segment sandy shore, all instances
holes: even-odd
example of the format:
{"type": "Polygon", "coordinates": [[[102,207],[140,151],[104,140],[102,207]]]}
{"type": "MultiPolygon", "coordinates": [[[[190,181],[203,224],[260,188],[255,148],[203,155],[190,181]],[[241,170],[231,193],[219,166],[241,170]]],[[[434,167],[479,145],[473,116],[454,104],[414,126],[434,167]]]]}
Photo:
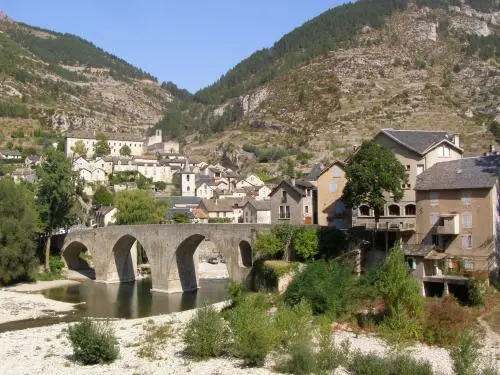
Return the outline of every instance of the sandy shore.
{"type": "Polygon", "coordinates": [[[25,292],[31,293],[34,292],[39,292],[45,290],[62,287],[74,285],[81,283],[75,280],[70,280],[62,279],[64,280],[43,281],[39,281],[31,283],[22,283],[7,287],[2,288],[0,291],[25,292]]]}

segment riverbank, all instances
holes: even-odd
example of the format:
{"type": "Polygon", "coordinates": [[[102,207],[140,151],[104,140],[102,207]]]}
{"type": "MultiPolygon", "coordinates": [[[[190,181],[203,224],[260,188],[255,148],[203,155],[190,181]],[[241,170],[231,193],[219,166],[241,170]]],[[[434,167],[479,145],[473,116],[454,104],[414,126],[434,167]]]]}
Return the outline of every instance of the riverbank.
{"type": "MultiPolygon", "coordinates": [[[[94,373],[111,375],[144,374],[216,374],[220,375],[241,374],[269,375],[277,373],[272,370],[273,361],[268,361],[263,368],[243,368],[240,360],[232,358],[218,358],[205,361],[191,361],[183,352],[182,334],[185,323],[189,321],[195,312],[195,309],[182,312],[148,318],[111,321],[120,345],[120,356],[114,363],[107,365],[83,366],[75,362],[72,356],[72,350],[66,335],[67,323],[58,324],[50,326],[0,333],[0,373],[4,375],[31,373],[48,373],[58,375],[69,374],[73,375],[94,373]],[[162,359],[150,360],[141,358],[137,355],[138,345],[144,332],[144,324],[152,321],[156,324],[170,324],[173,335],[163,347],[157,350],[162,359]]],[[[342,331],[332,333],[337,344],[348,339],[352,350],[358,350],[365,353],[374,352],[381,356],[387,354],[390,350],[383,341],[373,336],[342,331]]],[[[447,349],[418,345],[408,349],[409,353],[416,358],[428,360],[437,374],[453,375],[451,362],[447,349]]],[[[498,346],[493,353],[490,349],[482,353],[487,357],[498,355],[498,346]]],[[[219,303],[214,305],[221,308],[225,303],[219,303]]],[[[345,374],[337,370],[336,374],[345,374]]]]}

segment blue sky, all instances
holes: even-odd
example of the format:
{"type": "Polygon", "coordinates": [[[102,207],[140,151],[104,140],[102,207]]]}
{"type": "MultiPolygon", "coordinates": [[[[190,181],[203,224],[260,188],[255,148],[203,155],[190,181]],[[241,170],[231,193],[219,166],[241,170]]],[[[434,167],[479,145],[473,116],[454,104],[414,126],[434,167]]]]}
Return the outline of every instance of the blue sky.
{"type": "Polygon", "coordinates": [[[213,82],[229,69],[256,50],[270,46],[287,32],[325,11],[343,2],[339,0],[137,0],[87,0],[83,1],[55,0],[0,0],[0,8],[15,20],[61,32],[67,32],[78,35],[154,75],[161,81],[171,80],[181,87],[194,91],[213,82]]]}

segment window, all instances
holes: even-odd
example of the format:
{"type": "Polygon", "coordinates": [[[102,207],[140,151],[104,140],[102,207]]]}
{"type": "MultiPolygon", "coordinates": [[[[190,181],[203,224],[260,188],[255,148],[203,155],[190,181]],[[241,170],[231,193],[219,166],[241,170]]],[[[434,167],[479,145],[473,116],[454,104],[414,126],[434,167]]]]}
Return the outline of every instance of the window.
{"type": "Polygon", "coordinates": [[[364,205],[359,207],[359,215],[362,216],[370,216],[370,208],[368,206],[364,205]]]}
{"type": "Polygon", "coordinates": [[[332,192],[337,192],[338,188],[338,187],[337,183],[331,183],[329,186],[329,191],[332,192]]]}
{"type": "Polygon", "coordinates": [[[400,207],[398,205],[392,204],[391,206],[390,204],[388,208],[389,216],[400,216],[400,207]]]}
{"type": "Polygon", "coordinates": [[[472,235],[466,235],[462,237],[462,248],[465,249],[471,249],[472,247],[472,235]]]}
{"type": "Polygon", "coordinates": [[[345,206],[344,202],[340,201],[336,201],[335,206],[335,213],[338,214],[343,214],[345,211],[345,206]]]}
{"type": "Polygon", "coordinates": [[[468,206],[471,205],[471,195],[470,191],[462,191],[462,203],[464,206],[468,206]]]}
{"type": "Polygon", "coordinates": [[[407,170],[408,172],[411,168],[411,166],[409,165],[405,165],[406,172],[407,170]]]}
{"type": "Polygon", "coordinates": [[[424,172],[424,165],[422,164],[418,164],[420,165],[417,165],[416,175],[418,175],[424,172]]]}
{"type": "Polygon", "coordinates": [[[410,269],[412,270],[416,270],[417,267],[416,260],[415,258],[408,257],[410,258],[407,258],[407,262],[410,269]]]}
{"type": "Polygon", "coordinates": [[[309,198],[311,195],[311,189],[306,189],[306,194],[309,198]]]}
{"type": "Polygon", "coordinates": [[[416,215],[416,206],[413,204],[409,204],[405,206],[405,215],[407,216],[411,216],[416,215]]]}
{"type": "Polygon", "coordinates": [[[473,260],[471,259],[464,259],[463,266],[464,264],[464,269],[468,271],[472,271],[473,269],[473,260]]]}
{"type": "Polygon", "coordinates": [[[405,183],[401,185],[402,189],[408,190],[411,189],[411,184],[407,183],[405,183]]]}
{"type": "Polygon", "coordinates": [[[431,226],[439,225],[438,224],[440,218],[440,215],[437,213],[431,213],[430,216],[430,222],[431,226]]]}
{"type": "Polygon", "coordinates": [[[439,197],[438,192],[434,191],[431,191],[430,194],[430,202],[431,206],[435,206],[439,204],[439,197]]]}
{"type": "Polygon", "coordinates": [[[186,191],[190,192],[188,191],[190,191],[190,186],[187,186],[186,191]]]}
{"type": "Polygon", "coordinates": [[[462,224],[463,228],[472,228],[472,214],[470,213],[462,213],[462,224]]]}
{"type": "Polygon", "coordinates": [[[190,174],[186,175],[186,181],[190,181],[190,175],[188,175],[190,174]]]}
{"type": "Polygon", "coordinates": [[[281,202],[283,203],[287,203],[287,193],[286,191],[282,191],[282,198],[281,202]]]}
{"type": "Polygon", "coordinates": [[[432,245],[439,247],[439,235],[432,235],[431,239],[432,243],[432,245]]]}
{"type": "Polygon", "coordinates": [[[279,209],[279,219],[290,219],[290,206],[280,206],[279,209]]]}
{"type": "Polygon", "coordinates": [[[336,178],[337,178],[341,176],[341,171],[339,167],[335,166],[332,169],[332,176],[336,178]]]}
{"type": "Polygon", "coordinates": [[[438,157],[450,157],[450,148],[444,145],[440,146],[439,145],[438,152],[438,157]]]}
{"type": "Polygon", "coordinates": [[[309,213],[309,206],[306,205],[304,208],[306,214],[309,213]]]}

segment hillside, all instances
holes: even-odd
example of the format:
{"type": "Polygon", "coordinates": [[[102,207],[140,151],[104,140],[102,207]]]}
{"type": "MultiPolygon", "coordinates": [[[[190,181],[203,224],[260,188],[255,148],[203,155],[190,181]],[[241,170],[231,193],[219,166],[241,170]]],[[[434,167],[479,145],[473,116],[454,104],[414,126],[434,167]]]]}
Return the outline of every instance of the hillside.
{"type": "MultiPolygon", "coordinates": [[[[278,154],[277,160],[288,153],[294,160],[299,152],[311,152],[316,160],[325,161],[344,156],[363,139],[371,137],[381,128],[443,129],[460,134],[466,153],[483,153],[491,143],[495,143],[495,133],[500,137],[500,6],[497,0],[470,1],[463,4],[457,1],[437,0],[395,2],[380,24],[356,22],[356,31],[330,49],[280,72],[269,80],[233,98],[225,99],[230,92],[220,88],[229,86],[229,77],[252,60],[254,56],[240,64],[213,85],[195,94],[193,101],[202,94],[213,93],[218,98],[224,98],[223,105],[212,104],[204,116],[210,118],[224,113],[226,118],[222,132],[212,136],[204,129],[186,128],[186,134],[197,130],[196,137],[189,137],[191,150],[197,154],[206,154],[224,142],[241,154],[247,156],[241,149],[255,153],[260,160],[259,154],[270,152],[278,154]]],[[[316,36],[314,32],[307,34],[302,28],[309,29],[320,21],[315,19],[289,34],[316,36]]],[[[243,74],[238,87],[254,80],[255,75],[243,74]]],[[[182,112],[187,119],[195,104],[182,112]]],[[[290,55],[285,53],[280,61],[285,61],[290,55]]],[[[351,8],[346,6],[338,8],[338,12],[351,8]]],[[[260,167],[273,168],[277,166],[256,165],[260,167]]],[[[360,0],[357,4],[371,2],[360,0]]]]}
{"type": "Polygon", "coordinates": [[[177,93],[183,94],[172,83],[159,85],[155,77],[102,50],[91,43],[73,35],[59,33],[30,26],[12,21],[4,13],[0,15],[0,147],[10,142],[15,146],[39,146],[73,129],[113,131],[142,133],[161,119],[167,103],[171,101],[177,93]]]}

